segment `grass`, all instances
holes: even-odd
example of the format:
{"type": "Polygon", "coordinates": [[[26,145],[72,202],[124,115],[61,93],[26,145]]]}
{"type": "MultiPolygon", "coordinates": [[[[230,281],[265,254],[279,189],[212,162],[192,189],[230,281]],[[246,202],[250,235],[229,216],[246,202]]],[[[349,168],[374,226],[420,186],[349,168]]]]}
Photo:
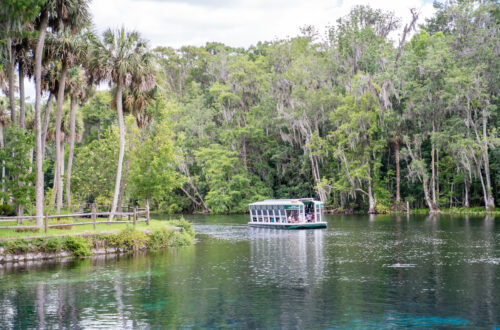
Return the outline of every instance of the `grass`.
{"type": "Polygon", "coordinates": [[[152,220],[150,226],[140,223],[135,228],[130,224],[118,224],[112,229],[105,224],[96,230],[69,230],[45,233],[33,236],[33,233],[11,231],[11,236],[0,241],[0,245],[3,251],[2,255],[17,255],[29,252],[53,252],[68,251],[78,258],[93,254],[92,249],[116,249],[121,251],[154,250],[167,247],[189,245],[193,243],[195,234],[191,224],[183,219],[166,221],[152,220]],[[83,236],[78,233],[88,233],[93,235],[83,236]]]}
{"type": "MultiPolygon", "coordinates": [[[[69,229],[61,229],[49,228],[46,234],[43,227],[39,232],[24,231],[26,232],[18,232],[14,230],[16,222],[12,221],[13,222],[0,222],[1,226],[13,226],[13,229],[0,229],[0,240],[5,239],[35,237],[63,236],[73,234],[81,234],[86,233],[90,234],[111,233],[116,233],[124,230],[133,228],[133,225],[128,223],[110,224],[97,224],[97,229],[93,230],[93,224],[85,225],[73,226],[69,229]]],[[[135,229],[142,229],[155,230],[173,226],[172,222],[159,220],[151,220],[149,227],[145,222],[137,223],[135,229]]],[[[22,225],[34,225],[34,220],[25,220],[22,225]]],[[[98,220],[105,220],[105,218],[100,218],[98,220]]],[[[55,225],[55,221],[50,223],[55,225]]]]}

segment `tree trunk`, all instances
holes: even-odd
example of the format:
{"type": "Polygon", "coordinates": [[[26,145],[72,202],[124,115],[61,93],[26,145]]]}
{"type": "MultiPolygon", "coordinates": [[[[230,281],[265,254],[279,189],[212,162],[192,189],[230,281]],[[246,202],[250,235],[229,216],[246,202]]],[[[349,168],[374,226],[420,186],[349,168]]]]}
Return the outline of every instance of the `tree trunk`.
{"type": "Polygon", "coordinates": [[[376,206],[376,199],[375,195],[372,190],[372,184],[370,180],[368,188],[369,206],[368,214],[375,214],[377,213],[376,206]]]}
{"type": "Polygon", "coordinates": [[[101,124],[99,120],[97,124],[98,142],[99,141],[101,140],[101,124]]]}
{"type": "Polygon", "coordinates": [[[450,202],[449,207],[452,208],[453,206],[453,199],[454,187],[454,183],[451,184],[450,193],[450,202]]]}
{"type": "Polygon", "coordinates": [[[43,157],[45,154],[45,146],[47,138],[49,122],[50,120],[50,115],[52,104],[53,99],[54,97],[53,93],[49,93],[49,97],[45,108],[43,120],[43,126],[42,147],[43,157]]]}
{"type": "Polygon", "coordinates": [[[422,179],[424,194],[427,205],[429,207],[430,213],[436,213],[440,212],[440,211],[436,204],[434,204],[429,191],[428,182],[428,178],[424,176],[422,179]]]}
{"type": "Polygon", "coordinates": [[[490,176],[489,162],[488,147],[489,147],[487,131],[487,116],[486,109],[483,109],[482,113],[483,127],[483,139],[484,143],[483,150],[483,154],[482,154],[484,166],[484,171],[486,184],[485,205],[486,211],[493,211],[495,207],[494,198],[493,198],[491,181],[490,176]]]}
{"type": "Polygon", "coordinates": [[[243,136],[242,145],[242,153],[244,165],[245,169],[248,169],[247,162],[247,157],[246,142],[246,138],[247,137],[243,136]]]}
{"type": "Polygon", "coordinates": [[[117,208],[117,206],[120,189],[121,178],[125,147],[125,126],[123,114],[122,103],[122,80],[120,76],[117,83],[116,98],[116,103],[118,119],[120,140],[120,145],[115,185],[113,201],[111,211],[111,213],[109,217],[109,221],[112,221],[117,208]]]}
{"type": "Polygon", "coordinates": [[[309,151],[310,155],[311,167],[316,187],[316,190],[321,202],[325,203],[326,201],[326,195],[324,191],[319,186],[321,180],[318,163],[316,158],[312,155],[310,149],[309,151]]]}
{"type": "MultiPolygon", "coordinates": [[[[2,158],[1,171],[1,185],[0,190],[3,194],[5,191],[4,181],[5,179],[5,162],[2,158]]],[[[3,149],[4,147],[3,127],[3,124],[0,120],[0,149],[3,149]]],[[[4,203],[4,199],[3,196],[0,200],[0,203],[2,204],[4,203]]]]}
{"type": "Polygon", "coordinates": [[[22,130],[26,129],[25,128],[25,97],[24,76],[24,66],[21,60],[18,65],[19,87],[20,106],[19,121],[19,125],[22,130]]]}
{"type": "Polygon", "coordinates": [[[11,114],[11,122],[14,127],[16,125],[15,96],[15,92],[14,94],[15,89],[14,85],[15,75],[15,63],[14,56],[12,48],[12,39],[7,37],[7,47],[9,64],[8,65],[8,78],[9,98],[9,102],[11,114]]]}
{"type": "MultiPolygon", "coordinates": [[[[432,141],[431,152],[431,183],[432,203],[435,204],[436,204],[436,198],[435,179],[435,154],[434,141],[432,141]]],[[[432,140],[434,139],[434,133],[433,131],[432,140]]]]}
{"type": "Polygon", "coordinates": [[[63,205],[63,194],[64,196],[63,188],[64,168],[65,168],[64,163],[64,140],[61,141],[60,150],[61,154],[59,168],[60,174],[59,172],[59,177],[57,191],[57,197],[56,208],[57,213],[59,213],[63,205]]]}
{"type": "Polygon", "coordinates": [[[396,202],[399,204],[401,201],[400,188],[400,144],[398,139],[394,144],[395,151],[396,171],[396,202]]]}
{"type": "Polygon", "coordinates": [[[51,201],[50,205],[51,207],[55,206],[56,202],[58,186],[57,184],[60,171],[58,169],[58,162],[54,163],[54,172],[52,190],[51,201]]]}
{"type": "Polygon", "coordinates": [[[465,179],[464,186],[465,193],[464,200],[464,207],[466,208],[470,208],[469,195],[470,184],[467,179],[466,181],[465,179]]]}
{"type": "MultiPolygon", "coordinates": [[[[24,67],[22,61],[19,61],[18,66],[19,88],[20,107],[19,114],[19,125],[20,129],[24,131],[25,127],[25,99],[24,76],[24,67]]],[[[22,205],[18,205],[17,214],[17,216],[23,216],[24,214],[24,206],[22,205]]],[[[17,220],[20,224],[22,223],[22,219],[17,220]]],[[[20,185],[25,183],[23,183],[19,182],[20,185]]]]}
{"type": "MultiPolygon", "coordinates": [[[[55,127],[56,137],[55,141],[56,145],[56,163],[58,167],[62,164],[61,158],[65,156],[61,152],[61,133],[62,111],[65,96],[64,94],[66,78],[68,69],[68,66],[64,61],[61,71],[59,79],[59,84],[57,98],[57,103],[56,118],[55,127]]],[[[56,211],[59,213],[62,207],[62,175],[63,169],[59,167],[57,170],[58,170],[57,182],[53,184],[58,187],[57,193],[56,204],[56,211]]]]}
{"type": "Polygon", "coordinates": [[[120,191],[117,206],[117,211],[121,213],[122,211],[122,206],[124,193],[126,186],[126,180],[129,169],[130,162],[130,158],[128,158],[125,162],[125,167],[123,171],[122,180],[120,186],[120,191]]]}
{"type": "Polygon", "coordinates": [[[69,147],[69,151],[67,168],[66,175],[66,202],[69,209],[71,206],[71,181],[72,165],[74,153],[75,135],[75,131],[76,109],[76,96],[71,96],[70,113],[70,128],[69,147]]]}
{"type": "Polygon", "coordinates": [[[435,158],[436,160],[435,164],[436,168],[436,175],[435,179],[436,189],[437,203],[439,203],[440,192],[439,179],[439,149],[437,149],[435,150],[436,156],[435,158]]]}
{"type": "Polygon", "coordinates": [[[44,184],[43,171],[43,156],[41,136],[41,117],[40,113],[41,103],[41,78],[42,58],[48,20],[48,15],[47,11],[43,11],[41,15],[39,35],[35,51],[35,87],[36,91],[35,106],[35,119],[36,141],[36,185],[35,189],[36,203],[36,225],[42,229],[43,221],[44,184]]]}

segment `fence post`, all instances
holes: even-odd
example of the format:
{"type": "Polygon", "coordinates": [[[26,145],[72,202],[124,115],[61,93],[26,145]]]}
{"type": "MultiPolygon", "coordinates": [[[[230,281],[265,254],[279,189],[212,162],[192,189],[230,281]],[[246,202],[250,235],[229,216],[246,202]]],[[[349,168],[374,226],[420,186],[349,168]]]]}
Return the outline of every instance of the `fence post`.
{"type": "Polygon", "coordinates": [[[112,216],[116,215],[112,213],[111,214],[112,206],[111,204],[109,208],[108,208],[110,211],[110,215],[108,217],[107,225],[110,225],[111,221],[110,221],[112,216]]]}
{"type": "Polygon", "coordinates": [[[146,199],[146,222],[149,227],[150,221],[150,212],[149,203],[149,199],[146,199]]]}
{"type": "Polygon", "coordinates": [[[48,231],[48,212],[46,212],[45,217],[45,227],[44,225],[45,229],[45,233],[49,232],[48,231]]]}
{"type": "Polygon", "coordinates": [[[128,218],[127,221],[130,221],[130,215],[131,211],[130,208],[130,204],[128,204],[127,207],[127,214],[128,212],[127,217],[128,218]]]}
{"type": "Polygon", "coordinates": [[[137,216],[137,207],[134,208],[133,219],[133,224],[134,228],[136,226],[137,216]]]}
{"type": "Polygon", "coordinates": [[[94,202],[92,205],[92,217],[94,230],[96,230],[96,220],[97,216],[96,211],[96,206],[94,202]]]}

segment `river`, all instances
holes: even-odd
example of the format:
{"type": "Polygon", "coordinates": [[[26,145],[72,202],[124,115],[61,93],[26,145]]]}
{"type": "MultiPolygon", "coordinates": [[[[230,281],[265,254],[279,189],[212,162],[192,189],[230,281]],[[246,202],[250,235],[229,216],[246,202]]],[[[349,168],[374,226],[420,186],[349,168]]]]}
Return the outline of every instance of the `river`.
{"type": "Polygon", "coordinates": [[[199,234],[196,245],[134,255],[95,257],[78,260],[42,262],[25,267],[1,266],[0,271],[0,328],[229,328],[296,328],[313,329],[336,328],[391,328],[395,327],[488,328],[500,327],[500,219],[491,217],[439,216],[327,216],[328,229],[290,231],[246,227],[247,216],[187,216],[199,234]]]}

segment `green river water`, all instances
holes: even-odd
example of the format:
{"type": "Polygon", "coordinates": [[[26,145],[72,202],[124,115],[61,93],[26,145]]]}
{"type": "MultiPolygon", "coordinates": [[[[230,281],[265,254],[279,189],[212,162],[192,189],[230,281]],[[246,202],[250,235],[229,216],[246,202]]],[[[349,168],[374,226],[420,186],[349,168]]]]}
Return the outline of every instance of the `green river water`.
{"type": "Polygon", "coordinates": [[[38,262],[26,266],[0,265],[0,328],[279,328],[294,329],[426,327],[500,329],[500,219],[491,217],[409,216],[381,216],[327,216],[328,229],[290,231],[247,227],[248,216],[188,216],[198,234],[196,245],[152,253],[88,258],[79,260],[38,262]]]}

